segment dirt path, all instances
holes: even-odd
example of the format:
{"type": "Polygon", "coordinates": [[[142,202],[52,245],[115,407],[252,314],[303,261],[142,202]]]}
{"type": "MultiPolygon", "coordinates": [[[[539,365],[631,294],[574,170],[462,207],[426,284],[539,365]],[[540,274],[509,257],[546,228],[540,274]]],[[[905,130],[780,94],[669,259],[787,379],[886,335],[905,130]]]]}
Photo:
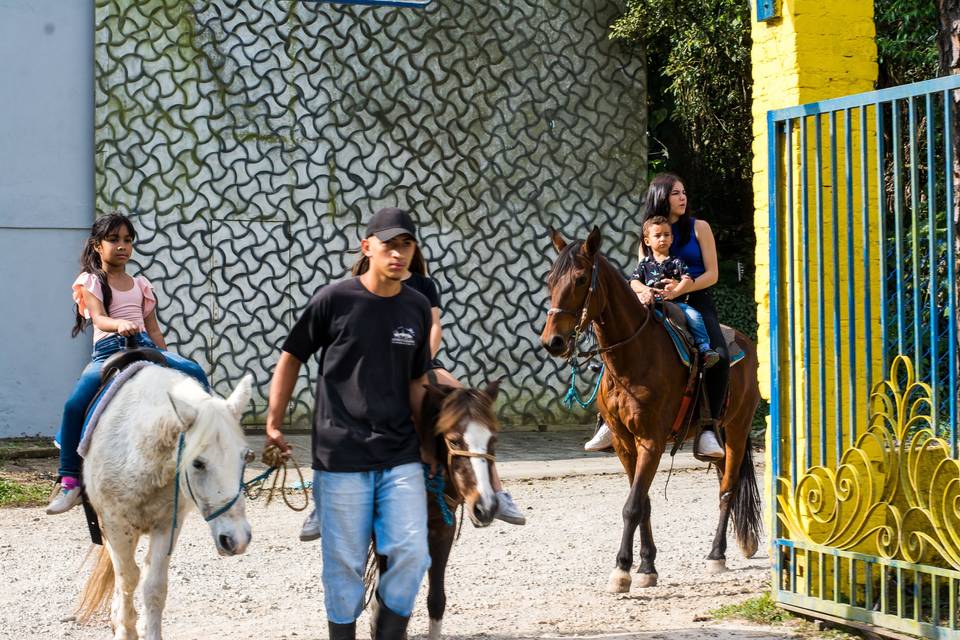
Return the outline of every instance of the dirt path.
{"type": "MultiPolygon", "coordinates": [[[[732,542],[726,574],[707,575],[703,569],[717,512],[715,477],[698,467],[675,471],[666,502],[663,495],[665,473],[658,475],[652,495],[660,584],[655,588],[614,596],[603,591],[614,560],[620,529],[620,512],[627,488],[623,475],[587,475],[549,479],[522,479],[522,473],[503,462],[504,474],[518,503],[528,509],[528,526],[517,527],[498,522],[485,530],[466,526],[454,549],[448,576],[448,611],[443,625],[447,637],[520,638],[588,637],[603,638],[671,638],[764,639],[789,637],[789,631],[699,621],[709,610],[763,593],[770,579],[767,556],[744,560],[732,542]]],[[[327,637],[320,577],[320,544],[297,541],[302,515],[279,507],[252,503],[248,509],[255,540],[246,556],[224,560],[216,555],[205,524],[192,514],[173,558],[165,628],[167,639],[218,638],[267,640],[327,637]]],[[[68,638],[77,640],[109,637],[106,621],[90,627],[59,619],[67,615],[86,575],[80,564],[87,547],[80,509],[60,517],[46,517],[39,508],[0,510],[0,571],[6,587],[0,591],[0,638],[68,638]]],[[[410,628],[413,637],[427,633],[424,587],[410,628]]]]}

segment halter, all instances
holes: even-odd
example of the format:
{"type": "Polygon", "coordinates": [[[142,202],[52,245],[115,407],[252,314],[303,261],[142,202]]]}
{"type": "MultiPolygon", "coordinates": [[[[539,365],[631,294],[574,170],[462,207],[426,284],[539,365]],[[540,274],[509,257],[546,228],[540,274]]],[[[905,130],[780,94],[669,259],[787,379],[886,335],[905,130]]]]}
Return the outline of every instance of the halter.
{"type": "Polygon", "coordinates": [[[572,311],[556,307],[551,307],[547,312],[547,316],[564,314],[571,315],[575,317],[579,316],[579,322],[574,333],[574,343],[578,340],[579,336],[585,328],[588,321],[587,315],[591,298],[597,287],[598,282],[599,260],[599,253],[597,253],[594,260],[591,276],[591,283],[582,305],[578,311],[572,311]]]}
{"type": "MultiPolygon", "coordinates": [[[[447,469],[451,470],[454,457],[477,458],[481,458],[486,460],[491,463],[495,463],[495,455],[490,453],[483,453],[455,448],[451,445],[450,441],[444,437],[444,441],[448,452],[447,459],[447,469]]],[[[458,498],[462,500],[462,496],[456,487],[451,481],[451,486],[456,493],[458,498]]],[[[452,474],[453,471],[447,471],[452,474]]]]}
{"type": "MultiPolygon", "coordinates": [[[[190,497],[204,518],[205,522],[209,522],[229,511],[243,493],[245,488],[243,477],[247,464],[255,460],[255,455],[250,449],[246,449],[243,454],[243,461],[238,492],[222,506],[214,510],[205,510],[196,498],[192,490],[188,471],[184,468],[183,473],[190,497]]],[[[182,454],[184,447],[184,432],[181,431],[178,441],[174,487],[173,518],[168,555],[172,553],[173,544],[177,527],[180,479],[182,454]]]]}
{"type": "Polygon", "coordinates": [[[454,457],[482,458],[491,463],[495,463],[495,457],[493,454],[476,452],[465,450],[451,448],[449,442],[447,443],[448,453],[448,468],[452,463],[454,457]]]}

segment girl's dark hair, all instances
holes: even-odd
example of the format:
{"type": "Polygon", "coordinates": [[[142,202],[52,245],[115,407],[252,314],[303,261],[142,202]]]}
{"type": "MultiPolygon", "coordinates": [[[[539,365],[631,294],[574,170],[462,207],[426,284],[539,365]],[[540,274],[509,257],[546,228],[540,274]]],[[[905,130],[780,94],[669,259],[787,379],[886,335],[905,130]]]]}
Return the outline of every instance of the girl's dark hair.
{"type": "MultiPolygon", "coordinates": [[[[122,226],[126,226],[133,240],[136,240],[136,232],[130,219],[119,213],[111,213],[98,218],[91,227],[90,234],[85,243],[80,258],[81,270],[96,276],[100,282],[103,295],[103,305],[108,314],[112,299],[112,293],[107,280],[107,273],[103,270],[100,257],[96,250],[98,245],[108,236],[115,232],[122,226]]],[[[80,312],[79,305],[74,305],[75,323],[70,336],[75,337],[84,330],[89,322],[80,312]]]]}
{"type": "MultiPolygon", "coordinates": [[[[678,182],[683,183],[680,177],[672,173],[662,173],[655,176],[651,181],[647,192],[643,218],[641,222],[641,226],[652,217],[661,216],[669,220],[670,212],[669,197],[673,187],[678,182]]],[[[684,246],[690,239],[693,229],[690,215],[685,212],[677,222],[679,229],[679,236],[677,240],[677,246],[684,246]]],[[[641,241],[641,246],[645,255],[649,255],[649,249],[641,241]]]]}
{"type": "MultiPolygon", "coordinates": [[[[428,276],[425,260],[417,243],[408,270],[423,276],[428,276]]],[[[351,269],[351,275],[355,277],[366,273],[369,269],[369,258],[362,253],[351,269]]]]}

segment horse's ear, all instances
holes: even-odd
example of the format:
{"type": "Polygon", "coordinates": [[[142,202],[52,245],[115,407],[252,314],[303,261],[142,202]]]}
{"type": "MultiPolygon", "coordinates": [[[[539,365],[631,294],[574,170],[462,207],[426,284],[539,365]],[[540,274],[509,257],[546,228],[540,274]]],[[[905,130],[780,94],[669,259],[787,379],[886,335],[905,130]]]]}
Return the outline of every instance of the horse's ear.
{"type": "Polygon", "coordinates": [[[186,395],[180,391],[179,386],[174,386],[167,394],[173,409],[180,423],[180,431],[187,431],[193,424],[197,415],[197,411],[194,405],[186,395]]]}
{"type": "Polygon", "coordinates": [[[599,250],[601,242],[601,235],[599,229],[595,226],[583,244],[582,251],[585,256],[592,259],[596,255],[599,250]]]}
{"type": "Polygon", "coordinates": [[[549,231],[550,236],[553,243],[558,252],[561,252],[567,245],[566,241],[559,232],[551,227],[549,231]]]}
{"type": "Polygon", "coordinates": [[[241,418],[250,400],[252,389],[252,384],[253,378],[251,374],[246,374],[242,379],[226,401],[229,408],[238,420],[241,418]]]}
{"type": "Polygon", "coordinates": [[[441,401],[449,395],[455,388],[455,387],[443,384],[432,383],[428,383],[423,385],[426,390],[427,395],[441,401]]]}
{"type": "Polygon", "coordinates": [[[483,393],[487,395],[491,400],[492,402],[496,400],[499,390],[500,385],[503,379],[502,377],[490,382],[489,382],[483,390],[483,393]]]}

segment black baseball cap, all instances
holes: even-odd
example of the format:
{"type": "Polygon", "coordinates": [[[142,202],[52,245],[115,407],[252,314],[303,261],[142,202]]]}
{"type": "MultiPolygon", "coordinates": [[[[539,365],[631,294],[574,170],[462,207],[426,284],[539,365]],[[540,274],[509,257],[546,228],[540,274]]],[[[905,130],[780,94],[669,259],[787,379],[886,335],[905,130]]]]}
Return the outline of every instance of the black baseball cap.
{"type": "Polygon", "coordinates": [[[384,243],[402,234],[408,234],[416,240],[416,226],[408,212],[398,208],[382,208],[374,214],[367,224],[365,237],[375,236],[384,243]]]}

